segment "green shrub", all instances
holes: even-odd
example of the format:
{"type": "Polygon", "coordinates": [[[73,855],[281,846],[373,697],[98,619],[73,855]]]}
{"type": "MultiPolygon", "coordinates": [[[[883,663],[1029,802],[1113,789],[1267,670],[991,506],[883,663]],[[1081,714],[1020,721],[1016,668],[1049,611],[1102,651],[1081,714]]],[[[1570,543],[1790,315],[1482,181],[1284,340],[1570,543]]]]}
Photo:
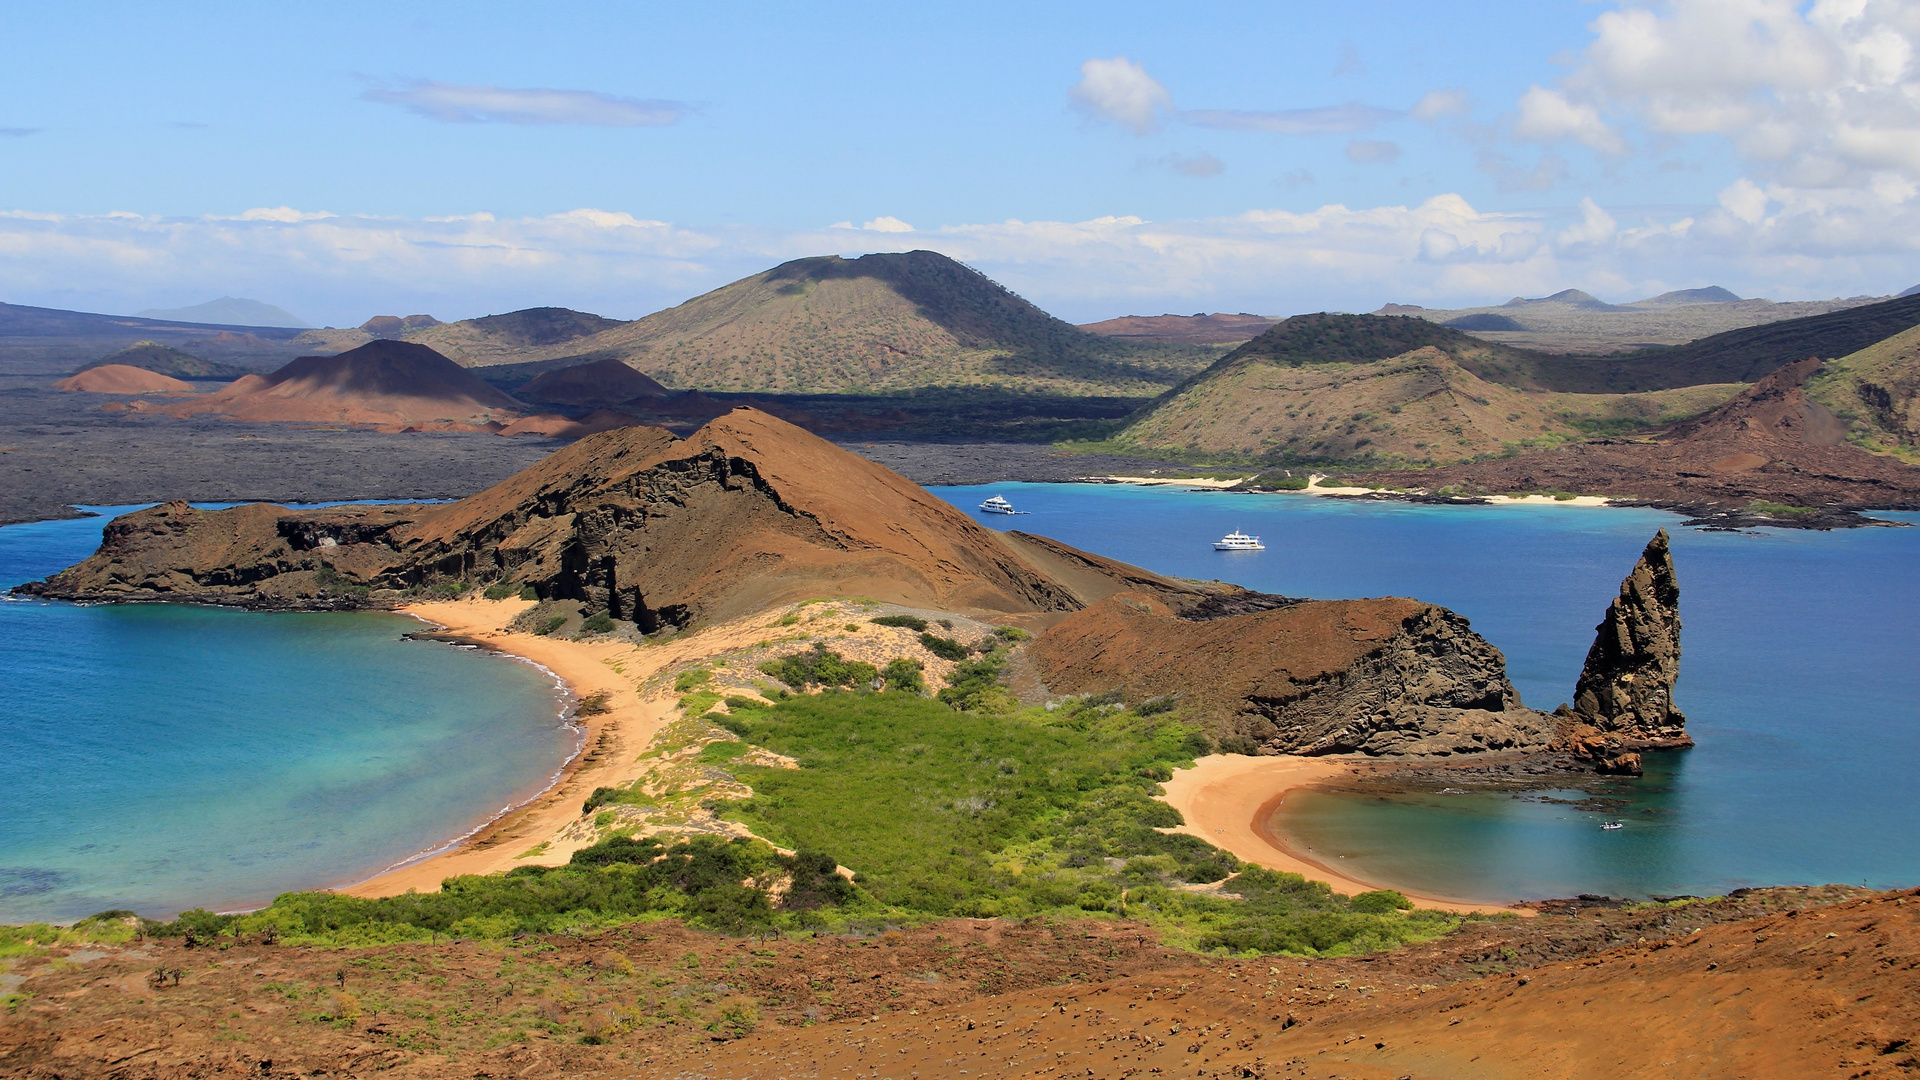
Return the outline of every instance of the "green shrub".
{"type": "Polygon", "coordinates": [[[526,584],[519,590],[519,600],[537,601],[540,599],[537,588],[532,584],[526,584]]]}
{"type": "Polygon", "coordinates": [[[1015,643],[1028,640],[1033,636],[1025,630],[1016,627],[1006,626],[996,627],[993,632],[996,637],[1008,643],[1015,643]]]}
{"type": "Polygon", "coordinates": [[[514,596],[520,592],[521,588],[509,582],[498,582],[487,587],[483,594],[484,598],[490,601],[499,601],[514,596]]]}
{"type": "Polygon", "coordinates": [[[955,640],[938,636],[928,632],[921,632],[919,639],[921,644],[936,656],[951,661],[963,661],[972,653],[970,649],[955,640]]]}
{"type": "Polygon", "coordinates": [[[678,693],[687,693],[709,683],[711,679],[711,671],[704,668],[693,668],[681,672],[676,675],[674,682],[674,690],[678,693]]]}
{"type": "Polygon", "coordinates": [[[921,694],[925,692],[924,667],[919,660],[908,658],[896,658],[888,663],[879,673],[887,690],[906,693],[921,694]]]}
{"type": "Polygon", "coordinates": [[[911,615],[901,614],[876,617],[868,621],[876,625],[911,629],[917,632],[925,631],[929,625],[926,620],[911,615]]]}
{"type": "Polygon", "coordinates": [[[467,581],[454,581],[438,582],[428,587],[425,592],[430,599],[456,599],[469,591],[471,586],[467,581]]]}
{"type": "Polygon", "coordinates": [[[1005,657],[996,653],[958,664],[949,677],[949,685],[937,694],[938,699],[956,710],[969,711],[989,703],[989,694],[1005,695],[999,684],[1005,657]]]}
{"type": "Polygon", "coordinates": [[[585,619],[582,624],[582,630],[591,634],[602,634],[611,632],[616,628],[616,624],[610,615],[605,612],[596,612],[595,614],[585,619]]]}
{"type": "Polygon", "coordinates": [[[1290,491],[1305,490],[1309,485],[1308,477],[1291,475],[1285,471],[1274,471],[1257,475],[1249,482],[1250,486],[1269,490],[1290,491]]]}
{"type": "Polygon", "coordinates": [[[865,688],[879,673],[873,664],[848,660],[821,645],[816,645],[812,651],[763,662],[758,669],[798,691],[809,685],[829,687],[865,688]]]}
{"type": "Polygon", "coordinates": [[[1353,910],[1367,913],[1382,914],[1400,910],[1411,910],[1415,905],[1405,896],[1396,890],[1377,890],[1360,894],[1353,897],[1351,903],[1353,910]]]}
{"type": "Polygon", "coordinates": [[[551,617],[543,624],[533,629],[532,633],[541,636],[549,636],[566,624],[568,617],[564,615],[557,615],[551,617]]]}

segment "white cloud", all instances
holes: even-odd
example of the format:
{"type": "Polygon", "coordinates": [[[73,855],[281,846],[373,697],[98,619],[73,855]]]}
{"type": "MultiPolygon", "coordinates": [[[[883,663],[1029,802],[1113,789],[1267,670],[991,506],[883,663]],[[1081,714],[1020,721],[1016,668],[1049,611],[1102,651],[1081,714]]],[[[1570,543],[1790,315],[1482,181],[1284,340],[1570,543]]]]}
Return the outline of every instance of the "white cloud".
{"type": "Polygon", "coordinates": [[[1421,97],[1408,112],[1413,119],[1429,122],[1447,116],[1467,113],[1472,108],[1472,99],[1464,89],[1450,88],[1431,91],[1421,97]]]}
{"type": "Polygon", "coordinates": [[[913,225],[891,216],[880,216],[856,227],[850,220],[836,223],[829,228],[845,230],[853,230],[886,233],[907,233],[915,231],[913,225]]]}
{"type": "Polygon", "coordinates": [[[1148,75],[1142,66],[1122,55],[1108,59],[1089,59],[1080,66],[1081,78],[1069,91],[1069,99],[1076,108],[1091,118],[1109,121],[1127,128],[1138,136],[1158,131],[1173,110],[1171,95],[1161,83],[1148,75]]]}
{"type": "Polygon", "coordinates": [[[1349,161],[1359,164],[1389,164],[1398,160],[1402,155],[1401,147],[1396,143],[1389,141],[1365,140],[1355,139],[1348,142],[1344,151],[1346,157],[1349,161]]]}
{"type": "Polygon", "coordinates": [[[693,106],[679,101],[629,98],[589,91],[542,88],[519,88],[414,80],[399,87],[371,85],[360,94],[362,100],[398,106],[433,120],[449,123],[504,123],[520,125],[576,125],[621,127],[652,127],[673,125],[693,111],[693,106]]]}
{"type": "Polygon", "coordinates": [[[1514,123],[1514,133],[1522,138],[1546,142],[1572,139],[1607,154],[1619,154],[1625,150],[1625,144],[1593,105],[1571,101],[1563,92],[1533,85],[1520,97],[1518,116],[1514,123]]]}
{"type": "Polygon", "coordinates": [[[1295,135],[1348,134],[1365,132],[1382,122],[1401,118],[1405,113],[1349,101],[1343,105],[1272,111],[1235,110],[1197,110],[1180,112],[1180,117],[1184,122],[1204,128],[1295,135]]]}
{"type": "Polygon", "coordinates": [[[1595,201],[1544,213],[1489,213],[1452,194],[1409,205],[1358,207],[1330,204],[1304,212],[1258,209],[1228,216],[1162,221],[1119,215],[1076,221],[964,223],[901,232],[899,219],[876,217],[864,226],[797,230],[685,226],[626,212],[588,208],[536,217],[391,218],[277,208],[266,214],[189,218],[0,212],[0,294],[11,302],[104,311],[134,311],[170,295],[252,292],[275,295],[333,325],[354,325],[373,313],[406,309],[451,319],[552,303],[619,317],[637,317],[788,259],[810,255],[930,248],[972,264],[1057,314],[1080,322],[1132,311],[1222,309],[1284,314],[1313,310],[1370,310],[1387,300],[1451,307],[1580,287],[1609,298],[1630,299],[1709,279],[1743,294],[1784,298],[1890,292],[1920,279],[1920,216],[1902,190],[1808,192],[1735,184],[1716,208],[1695,215],[1660,217],[1605,208],[1595,201]]]}

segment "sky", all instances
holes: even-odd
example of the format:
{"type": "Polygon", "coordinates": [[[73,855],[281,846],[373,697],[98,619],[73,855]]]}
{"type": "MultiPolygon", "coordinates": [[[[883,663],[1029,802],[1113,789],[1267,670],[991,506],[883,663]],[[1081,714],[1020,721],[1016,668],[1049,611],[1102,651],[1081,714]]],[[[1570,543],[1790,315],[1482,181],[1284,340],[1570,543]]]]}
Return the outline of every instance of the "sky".
{"type": "Polygon", "coordinates": [[[1712,284],[1778,300],[1890,294],[1920,282],[1920,0],[1435,3],[883,3],[741,4],[81,3],[9,6],[0,38],[0,301],[120,313],[236,295],[270,302],[317,324],[354,325],[377,313],[461,318],[544,304],[633,319],[794,257],[930,248],[961,259],[1061,317],[1080,323],[1130,313],[1369,311],[1389,302],[1458,308],[1578,288],[1615,302],[1712,284]]]}

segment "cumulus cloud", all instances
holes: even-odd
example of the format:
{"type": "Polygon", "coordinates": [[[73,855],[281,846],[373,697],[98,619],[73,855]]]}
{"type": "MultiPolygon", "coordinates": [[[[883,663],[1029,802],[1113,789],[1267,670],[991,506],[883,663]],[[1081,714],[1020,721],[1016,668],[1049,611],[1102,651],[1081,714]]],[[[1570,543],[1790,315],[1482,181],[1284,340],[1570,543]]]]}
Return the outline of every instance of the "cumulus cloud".
{"type": "Polygon", "coordinates": [[[1179,115],[1184,122],[1204,128],[1295,135],[1346,134],[1367,132],[1380,123],[1402,117],[1405,113],[1355,102],[1342,105],[1271,111],[1235,110],[1202,110],[1184,111],[1179,115]]]}
{"type": "Polygon", "coordinates": [[[1624,152],[1625,144],[1593,105],[1573,101],[1561,91],[1533,85],[1520,97],[1518,115],[1512,128],[1520,138],[1547,142],[1574,140],[1604,153],[1617,154],[1624,152]]]}
{"type": "Polygon", "coordinates": [[[976,266],[1049,310],[1078,322],[1130,310],[1247,310],[1279,314],[1315,310],[1369,310],[1388,300],[1450,307],[1573,286],[1621,300],[1666,291],[1675,279],[1718,281],[1742,293],[1784,297],[1885,293],[1920,278],[1920,212],[1872,217],[1886,197],[1864,192],[1831,192],[1819,202],[1788,188],[1735,185],[1708,212],[1669,219],[1606,208],[1591,199],[1556,212],[1488,212],[1451,193],[1411,205],[1351,207],[1335,203],[1302,212],[1261,208],[1221,217],[1152,221],[1133,216],[954,224],[901,231],[899,218],[876,217],[865,226],[794,230],[674,224],[623,211],[588,208],[544,216],[377,217],[278,207],[219,217],[172,218],[123,213],[90,216],[0,211],[0,293],[13,302],[106,311],[138,311],[158,294],[249,290],[283,297],[335,325],[356,324],[372,313],[403,308],[451,319],[552,303],[619,317],[637,317],[791,258],[928,247],[976,266]]]}
{"type": "Polygon", "coordinates": [[[1354,139],[1347,143],[1344,153],[1349,161],[1359,164],[1389,164],[1398,160],[1402,155],[1402,148],[1392,141],[1383,141],[1354,139]]]}
{"type": "Polygon", "coordinates": [[[1464,89],[1450,88],[1431,91],[1421,97],[1408,112],[1413,119],[1430,122],[1448,116],[1467,113],[1472,108],[1472,99],[1464,89]]]}
{"type": "Polygon", "coordinates": [[[457,84],[428,80],[413,80],[399,86],[372,85],[361,92],[361,100],[397,106],[435,121],[450,123],[503,123],[519,125],[576,125],[618,127],[656,127],[676,124],[694,109],[685,102],[654,99],[635,99],[590,91],[543,88],[515,88],[474,84],[457,84]]]}
{"type": "Polygon", "coordinates": [[[1074,107],[1090,118],[1115,123],[1141,136],[1158,131],[1173,111],[1172,98],[1165,86],[1148,74],[1142,66],[1123,55],[1107,59],[1089,59],[1080,66],[1081,79],[1069,89],[1069,98],[1074,107]]]}
{"type": "Polygon", "coordinates": [[[830,228],[886,233],[907,233],[915,231],[912,225],[896,217],[888,216],[880,216],[856,227],[849,221],[836,223],[830,228]]]}

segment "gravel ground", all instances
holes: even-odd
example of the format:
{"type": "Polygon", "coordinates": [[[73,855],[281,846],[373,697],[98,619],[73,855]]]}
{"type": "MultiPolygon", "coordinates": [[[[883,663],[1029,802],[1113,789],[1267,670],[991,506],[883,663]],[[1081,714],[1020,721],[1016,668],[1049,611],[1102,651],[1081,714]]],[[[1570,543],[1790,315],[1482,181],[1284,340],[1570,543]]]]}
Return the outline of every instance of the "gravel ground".
{"type": "MultiPolygon", "coordinates": [[[[198,501],[261,500],[281,502],[362,499],[458,498],[478,491],[532,464],[563,444],[550,440],[448,432],[394,435],[358,430],[241,423],[210,417],[187,418],[104,412],[99,406],[118,397],[51,391],[43,377],[0,376],[0,524],[72,516],[70,505],[119,505],[181,498],[198,501]]],[[[1044,444],[875,441],[841,435],[839,444],[925,485],[1068,480],[1081,475],[1165,470],[1168,464],[1107,455],[1067,455],[1044,444]]]]}

